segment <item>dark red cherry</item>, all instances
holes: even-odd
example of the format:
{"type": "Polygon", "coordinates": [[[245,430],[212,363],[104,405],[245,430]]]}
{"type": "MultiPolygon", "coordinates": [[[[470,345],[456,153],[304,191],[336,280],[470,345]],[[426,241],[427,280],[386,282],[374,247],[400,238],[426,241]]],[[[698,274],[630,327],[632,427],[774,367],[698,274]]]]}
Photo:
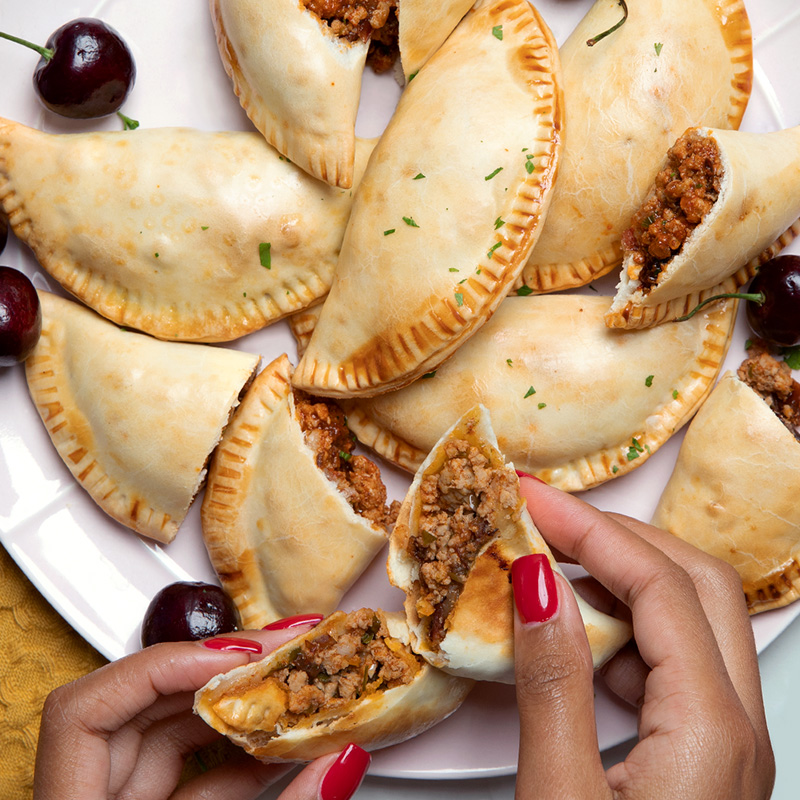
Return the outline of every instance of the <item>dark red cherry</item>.
{"type": "Polygon", "coordinates": [[[41,57],[34,72],[33,82],[41,100],[47,108],[63,116],[79,119],[100,117],[116,112],[121,106],[134,84],[136,71],[132,55],[127,45],[116,30],[100,20],[89,18],[78,18],[58,28],[49,38],[44,48],[16,37],[0,33],[2,37],[23,44],[40,53],[41,57]]]}
{"type": "Polygon", "coordinates": [[[24,360],[34,348],[40,336],[42,320],[39,298],[33,285],[24,273],[7,266],[0,266],[0,367],[8,367],[24,360]]]}
{"type": "Polygon", "coordinates": [[[241,625],[238,611],[229,596],[218,586],[201,582],[176,582],[165,587],[156,594],[147,608],[142,625],[142,645],[146,647],[159,642],[192,641],[238,630],[241,625]]]}
{"type": "Polygon", "coordinates": [[[8,222],[6,217],[0,211],[0,253],[2,253],[7,243],[8,233],[8,222]]]}
{"type": "Polygon", "coordinates": [[[763,303],[748,301],[746,311],[749,324],[757,335],[775,346],[790,347],[800,344],[800,255],[783,255],[775,258],[762,265],[750,285],[748,294],[763,294],[763,303]]]}

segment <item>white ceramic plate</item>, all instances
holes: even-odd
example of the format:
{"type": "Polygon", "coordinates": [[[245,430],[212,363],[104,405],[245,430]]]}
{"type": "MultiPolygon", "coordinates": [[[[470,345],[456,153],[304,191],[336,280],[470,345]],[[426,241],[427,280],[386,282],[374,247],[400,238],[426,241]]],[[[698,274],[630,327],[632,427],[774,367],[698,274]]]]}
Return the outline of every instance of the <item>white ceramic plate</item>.
{"type": "MultiPolygon", "coordinates": [[[[74,628],[111,660],[138,649],[140,621],[150,600],[161,587],[177,580],[215,580],[200,536],[199,503],[195,503],[175,541],[166,547],[144,540],[104,515],[75,483],[53,447],[29,397],[21,367],[0,371],[0,540],[37,587],[74,628]]],[[[129,42],[138,65],[137,84],[123,111],[146,127],[177,125],[213,130],[250,128],[219,62],[206,3],[201,0],[154,0],[90,2],[86,0],[29,0],[25,3],[2,3],[0,29],[42,44],[56,27],[77,16],[100,16],[117,28],[129,42]]],[[[513,688],[486,683],[477,688],[462,708],[443,724],[416,739],[375,754],[371,774],[409,778],[462,778],[512,774],[516,767],[518,727],[513,688]]],[[[743,127],[752,130],[769,130],[800,124],[800,101],[792,68],[800,27],[800,11],[795,0],[758,0],[749,6],[756,44],[756,85],[743,127]]],[[[37,54],[0,40],[0,114],[54,132],[121,128],[117,117],[88,122],[68,121],[41,110],[30,84],[37,54]]],[[[635,472],[584,494],[593,505],[648,520],[674,464],[681,438],[679,433],[635,472]]],[[[390,77],[378,78],[367,72],[357,130],[362,137],[380,134],[401,91],[390,77]]],[[[345,609],[369,605],[400,609],[402,596],[387,583],[381,555],[344,600],[345,609]]],[[[636,734],[635,716],[598,686],[597,711],[599,740],[603,749],[627,740],[636,734]]],[[[283,323],[233,343],[234,347],[263,354],[266,363],[283,351],[296,359],[294,341],[283,323]]],[[[561,43],[591,4],[591,0],[543,0],[537,5],[561,43]]],[[[0,262],[24,270],[38,287],[60,292],[59,286],[40,269],[28,250],[11,236],[0,262]]],[[[760,651],[800,612],[797,605],[758,616],[752,621],[760,651]]],[[[742,359],[747,325],[741,316],[725,367],[736,368],[742,359]]],[[[402,499],[410,477],[386,466],[384,472],[391,496],[402,499]]],[[[599,282],[600,290],[612,294],[614,279],[599,282]]]]}

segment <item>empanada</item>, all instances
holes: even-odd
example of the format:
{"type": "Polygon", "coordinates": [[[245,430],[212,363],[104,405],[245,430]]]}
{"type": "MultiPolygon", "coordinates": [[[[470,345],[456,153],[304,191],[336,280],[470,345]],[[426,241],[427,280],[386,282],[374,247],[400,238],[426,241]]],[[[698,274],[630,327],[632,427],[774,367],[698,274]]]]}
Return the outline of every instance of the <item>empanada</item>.
{"type": "Polygon", "coordinates": [[[551,34],[535,10],[524,0],[484,1],[473,9],[407,88],[390,123],[376,147],[355,198],[332,288],[315,333],[294,376],[295,385],[317,394],[340,397],[373,395],[408,384],[450,355],[488,319],[516,279],[544,220],[558,163],[562,130],[558,54],[551,34]]]}
{"type": "Polygon", "coordinates": [[[173,539],[205,477],[207,460],[217,444],[233,410],[257,369],[260,356],[211,346],[159,341],[143,334],[123,330],[79,304],[47,292],[39,292],[43,317],[41,338],[24,365],[30,394],[57,450],[69,470],[98,505],[114,519],[141,534],[166,543],[173,539]]]}
{"type": "MultiPolygon", "coordinates": [[[[74,295],[112,321],[166,339],[193,341],[228,341],[257,330],[320,299],[328,292],[351,205],[351,192],[330,188],[311,178],[270,148],[258,133],[215,133],[173,128],[74,134],[49,134],[0,119],[0,201],[17,236],[31,247],[40,264],[74,295]]],[[[358,148],[356,173],[359,177],[374,143],[365,141],[358,148]]]]}
{"type": "Polygon", "coordinates": [[[408,629],[400,614],[388,614],[380,610],[362,609],[350,613],[336,612],[310,631],[292,640],[264,658],[216,677],[196,693],[194,709],[207,723],[263,762],[308,761],[354,743],[369,751],[395,744],[416,736],[447,717],[460,706],[474,684],[471,680],[455,677],[434,668],[410,650],[408,629]]]}
{"type": "Polygon", "coordinates": [[[311,398],[293,395],[290,384],[292,368],[286,355],[280,356],[259,374],[241,403],[212,460],[201,514],[204,542],[221,583],[238,607],[245,628],[260,628],[277,619],[301,613],[332,613],[344,594],[386,542],[398,509],[386,507],[386,492],[377,466],[363,456],[353,454],[353,441],[335,404],[315,404],[311,398]]]}
{"type": "Polygon", "coordinates": [[[473,0],[448,0],[434,4],[419,0],[380,4],[358,23],[359,10],[343,5],[339,12],[329,3],[306,0],[211,0],[210,5],[221,60],[245,112],[267,141],[306,172],[336,187],[351,188],[354,178],[354,131],[360,96],[362,76],[373,32],[379,33],[382,40],[398,40],[404,75],[413,76],[447,37],[470,6],[473,0]]]}
{"type": "Polygon", "coordinates": [[[628,4],[628,16],[623,25],[590,47],[586,41],[608,30],[624,16],[621,5],[613,0],[598,0],[561,48],[567,123],[566,141],[551,208],[541,236],[524,269],[522,282],[535,292],[549,292],[585,284],[615,268],[621,261],[620,236],[647,192],[666,149],[692,124],[738,129],[749,97],[753,81],[751,29],[742,0],[640,0],[628,4]]]}
{"type": "MultiPolygon", "coordinates": [[[[390,581],[406,593],[405,609],[413,649],[435,666],[465,677],[509,683],[514,682],[513,628],[513,604],[510,577],[511,566],[518,557],[533,553],[545,553],[556,571],[560,569],[527,512],[513,464],[507,464],[498,448],[486,407],[475,406],[447,431],[419,468],[404,501],[390,543],[387,568],[390,581]]],[[[631,637],[631,625],[597,611],[576,594],[596,668],[606,662],[631,637]]]]}
{"type": "MultiPolygon", "coordinates": [[[[609,330],[602,322],[612,298],[598,296],[568,294],[507,298],[484,327],[436,370],[398,391],[377,397],[343,403],[348,415],[348,424],[361,442],[392,462],[414,473],[446,429],[477,402],[488,407],[502,452],[521,469],[567,491],[582,491],[633,470],[652,454],[691,418],[714,384],[728,348],[735,317],[735,300],[704,309],[688,322],[631,332],[609,330]]],[[[290,320],[295,333],[305,340],[317,309],[311,309],[290,320]]]]}
{"type": "Polygon", "coordinates": [[[769,133],[756,133],[705,128],[690,129],[673,145],[648,195],[623,237],[624,261],[615,299],[605,319],[610,327],[635,328],[645,327],[685,315],[708,297],[736,291],[752,277],[760,265],[774,256],[800,232],[800,127],[769,133]]]}
{"type": "Polygon", "coordinates": [[[800,442],[757,393],[732,373],[726,373],[688,428],[672,475],[659,501],[652,522],[705,551],[732,564],[740,574],[750,614],[788,605],[800,597],[800,505],[797,500],[800,481],[800,442]]]}

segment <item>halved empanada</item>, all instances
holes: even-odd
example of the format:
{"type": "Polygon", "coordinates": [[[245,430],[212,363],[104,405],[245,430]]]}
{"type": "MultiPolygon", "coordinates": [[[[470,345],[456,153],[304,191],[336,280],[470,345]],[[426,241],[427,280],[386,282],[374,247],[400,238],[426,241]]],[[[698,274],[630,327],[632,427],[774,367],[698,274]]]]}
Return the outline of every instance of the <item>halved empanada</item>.
{"type": "Polygon", "coordinates": [[[260,628],[277,619],[301,613],[332,613],[345,593],[387,541],[399,504],[386,507],[386,494],[377,465],[353,452],[353,441],[340,410],[333,404],[293,395],[290,384],[292,366],[284,354],[267,366],[254,381],[223,437],[211,463],[201,516],[204,539],[210,559],[225,589],[237,605],[245,628],[260,628]]]}
{"type": "Polygon", "coordinates": [[[585,284],[617,267],[621,260],[620,237],[651,184],[664,152],[692,124],[738,129],[752,88],[752,39],[743,0],[638,0],[630,5],[625,23],[591,47],[586,42],[610,28],[624,16],[620,3],[598,0],[561,48],[568,133],[551,208],[541,236],[526,265],[522,278],[525,285],[537,292],[548,292],[585,284]]]}
{"type": "Polygon", "coordinates": [[[473,2],[469,0],[451,0],[433,5],[425,0],[405,0],[401,3],[377,4],[375,9],[357,24],[354,9],[308,0],[211,0],[210,7],[222,62],[245,112],[267,141],[306,172],[334,186],[348,188],[353,184],[355,128],[363,72],[374,28],[385,38],[392,38],[385,31],[392,28],[395,40],[398,35],[404,75],[413,75],[447,37],[473,2]],[[338,18],[342,15],[351,17],[350,23],[338,18]]]}
{"type": "Polygon", "coordinates": [[[557,51],[549,30],[527,0],[479,2],[408,87],[374,152],[356,196],[332,287],[317,328],[293,378],[297,386],[326,396],[369,396],[405,385],[446,358],[488,319],[517,278],[546,214],[560,151],[562,127],[557,51]]]}
{"type": "Polygon", "coordinates": [[[46,292],[39,292],[43,316],[41,337],[24,367],[31,396],[57,450],[70,471],[97,504],[114,519],[141,534],[166,543],[173,539],[205,477],[207,460],[217,444],[233,410],[259,364],[260,356],[210,346],[159,341],[143,334],[122,330],[83,306],[46,292]]]}
{"type": "MultiPolygon", "coordinates": [[[[555,569],[560,571],[548,547],[531,520],[519,491],[519,480],[512,464],[506,464],[497,444],[487,409],[476,405],[449,429],[423,462],[404,501],[390,543],[387,567],[390,581],[406,593],[405,609],[413,649],[435,666],[465,677],[509,683],[514,682],[513,625],[513,601],[509,577],[512,564],[519,556],[544,552],[555,569]]],[[[576,594],[596,668],[606,662],[631,637],[631,625],[597,611],[576,594]]]]}
{"type": "Polygon", "coordinates": [[[605,319],[610,327],[635,328],[645,327],[682,316],[708,297],[735,291],[754,276],[759,266],[774,256],[800,232],[800,127],[769,133],[755,133],[704,128],[688,130],[673,146],[648,195],[623,237],[624,261],[615,299],[605,319]]]}
{"type": "Polygon", "coordinates": [[[740,574],[750,614],[784,606],[800,598],[800,504],[797,499],[800,477],[800,442],[759,395],[732,373],[727,373],[718,384],[687,430],[674,471],[662,495],[652,521],[656,525],[733,565],[740,574]]]}
{"type": "Polygon", "coordinates": [[[339,610],[309,632],[297,637],[264,658],[216,677],[196,693],[194,709],[207,723],[263,762],[308,761],[354,743],[369,751],[395,744],[416,736],[447,717],[460,706],[472,687],[474,681],[449,675],[434,668],[409,649],[409,630],[400,615],[362,608],[347,615],[339,610]]]}
{"type": "MultiPolygon", "coordinates": [[[[256,133],[214,133],[176,128],[51,135],[0,119],[0,201],[17,236],[30,246],[41,265],[73,294],[110,320],[167,339],[194,341],[226,341],[248,334],[319,300],[329,289],[351,205],[351,192],[326,187],[286,161],[256,133]]],[[[358,149],[356,176],[361,174],[373,144],[365,141],[358,149]]]]}
{"type": "MultiPolygon", "coordinates": [[[[446,429],[477,402],[488,407],[502,452],[521,469],[569,492],[587,489],[637,468],[690,419],[713,386],[726,354],[735,320],[735,301],[727,301],[703,310],[684,323],[631,332],[609,330],[602,322],[612,298],[583,295],[549,295],[506,298],[490,321],[439,368],[401,390],[373,398],[344,402],[349,426],[363,443],[397,465],[414,473],[446,429]]],[[[310,309],[290,321],[296,334],[305,339],[317,309],[310,309]]]]}

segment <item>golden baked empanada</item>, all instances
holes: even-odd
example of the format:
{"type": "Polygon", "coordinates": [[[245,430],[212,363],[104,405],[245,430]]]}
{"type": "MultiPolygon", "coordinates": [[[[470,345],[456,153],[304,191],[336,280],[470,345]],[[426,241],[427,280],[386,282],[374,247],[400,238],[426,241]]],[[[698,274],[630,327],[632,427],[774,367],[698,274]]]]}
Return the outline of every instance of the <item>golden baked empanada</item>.
{"type": "Polygon", "coordinates": [[[356,22],[353,8],[343,7],[340,15],[331,4],[308,0],[211,0],[210,5],[221,60],[245,112],[267,141],[306,172],[334,186],[345,188],[353,186],[355,129],[363,73],[373,30],[380,32],[382,39],[398,40],[404,75],[414,75],[447,37],[473,2],[469,0],[449,0],[434,4],[421,0],[405,0],[394,9],[394,2],[381,5],[362,21],[356,22]]]}
{"type": "Polygon", "coordinates": [[[514,283],[536,238],[547,209],[560,151],[562,99],[558,83],[558,54],[550,31],[526,0],[485,1],[470,12],[404,92],[394,116],[373,152],[354,202],[332,288],[316,330],[294,376],[295,385],[318,394],[334,396],[369,396],[405,385],[446,358],[485,322],[514,283]]]}
{"type": "Polygon", "coordinates": [[[308,761],[354,743],[369,751],[395,744],[417,735],[443,720],[460,706],[475,682],[450,675],[434,668],[410,650],[408,629],[401,615],[363,608],[347,614],[337,611],[310,631],[288,642],[263,659],[217,676],[196,693],[194,709],[207,723],[263,762],[308,761]]]}
{"type": "MultiPolygon", "coordinates": [[[[194,341],[227,341],[249,333],[319,300],[328,292],[351,205],[351,192],[326,187],[286,161],[256,133],[215,133],[173,128],[74,134],[49,134],[0,119],[0,201],[17,236],[30,246],[41,265],[73,294],[110,320],[167,339],[194,341]]],[[[374,143],[359,144],[356,173],[359,177],[374,143]]]]}
{"type": "Polygon", "coordinates": [[[139,333],[123,330],[78,303],[41,291],[42,335],[24,367],[31,396],[57,450],[69,470],[98,505],[114,519],[141,534],[166,543],[173,539],[205,477],[207,460],[217,444],[233,410],[260,362],[259,356],[211,346],[161,341],[139,333]]]}
{"type": "Polygon", "coordinates": [[[701,549],[733,565],[740,574],[750,614],[788,605],[800,597],[800,505],[796,499],[800,482],[800,442],[757,393],[732,373],[726,373],[688,428],[672,475],[661,497],[652,522],[701,549]]]}
{"type": "MultiPolygon", "coordinates": [[[[509,683],[514,682],[513,605],[510,577],[511,566],[519,556],[544,552],[555,569],[560,571],[548,547],[531,520],[519,491],[519,480],[512,464],[507,464],[498,449],[487,409],[476,405],[449,429],[423,462],[404,501],[390,543],[387,567],[390,581],[406,593],[405,612],[411,635],[411,648],[435,666],[464,677],[509,683]]],[[[631,637],[631,625],[597,611],[576,594],[596,668],[606,662],[631,637]]]]}
{"type": "Polygon", "coordinates": [[[623,25],[590,47],[586,41],[608,30],[624,16],[620,3],[598,0],[561,48],[567,127],[566,141],[551,208],[541,236],[523,272],[522,282],[536,292],[548,292],[585,284],[615,268],[621,261],[620,236],[647,192],[667,148],[691,125],[707,125],[719,128],[738,128],[749,98],[753,79],[751,30],[742,0],[640,0],[628,4],[629,13],[623,25]]]}
{"type": "Polygon", "coordinates": [[[605,319],[610,327],[634,328],[645,327],[685,315],[708,297],[735,291],[751,279],[760,265],[774,256],[800,232],[800,127],[769,133],[756,133],[705,128],[688,130],[672,147],[648,195],[623,236],[624,261],[615,299],[605,319]]]}
{"type": "MultiPolygon", "coordinates": [[[[728,347],[735,317],[735,300],[708,307],[684,323],[631,332],[610,330],[602,323],[612,298],[598,296],[564,295],[507,298],[485,326],[435,371],[400,390],[377,397],[344,402],[349,425],[361,442],[392,462],[414,473],[446,429],[477,402],[488,407],[501,450],[518,468],[566,491],[581,491],[626,473],[639,466],[689,420],[714,384],[728,347]]],[[[290,321],[296,334],[306,338],[318,309],[310,309],[290,321]]]]}
{"type": "Polygon", "coordinates": [[[301,613],[332,613],[344,594],[386,542],[398,509],[386,507],[386,494],[378,468],[364,456],[352,454],[353,442],[342,413],[334,404],[316,403],[308,396],[295,396],[290,385],[292,368],[286,355],[280,356],[259,374],[241,403],[212,460],[201,514],[203,535],[209,556],[222,584],[239,609],[244,628],[260,628],[277,619],[301,613]]]}

